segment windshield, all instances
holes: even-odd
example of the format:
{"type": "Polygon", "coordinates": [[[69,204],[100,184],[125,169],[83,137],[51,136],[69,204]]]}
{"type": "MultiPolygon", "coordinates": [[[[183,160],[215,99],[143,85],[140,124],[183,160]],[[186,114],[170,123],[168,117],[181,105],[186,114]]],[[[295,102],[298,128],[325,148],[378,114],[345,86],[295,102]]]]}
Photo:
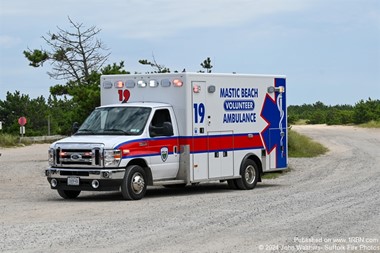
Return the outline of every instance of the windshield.
{"type": "Polygon", "coordinates": [[[104,108],[98,108],[92,112],[79,129],[75,135],[140,135],[143,131],[151,110],[150,108],[140,107],[106,107],[104,108]]]}

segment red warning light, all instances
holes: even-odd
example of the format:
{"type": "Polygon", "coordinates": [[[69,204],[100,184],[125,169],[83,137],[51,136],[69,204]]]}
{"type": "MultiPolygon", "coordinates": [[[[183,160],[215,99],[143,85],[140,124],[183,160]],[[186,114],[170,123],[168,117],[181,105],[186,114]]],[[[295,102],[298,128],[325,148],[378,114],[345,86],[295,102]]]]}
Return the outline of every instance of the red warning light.
{"type": "Polygon", "coordinates": [[[118,81],[116,82],[115,83],[115,88],[123,88],[124,87],[124,83],[122,81],[118,81]]]}
{"type": "Polygon", "coordinates": [[[176,87],[180,87],[184,85],[183,84],[182,80],[178,79],[174,79],[173,81],[173,85],[176,87]]]}
{"type": "Polygon", "coordinates": [[[201,89],[202,88],[198,85],[193,85],[193,92],[195,93],[199,93],[201,89]]]}

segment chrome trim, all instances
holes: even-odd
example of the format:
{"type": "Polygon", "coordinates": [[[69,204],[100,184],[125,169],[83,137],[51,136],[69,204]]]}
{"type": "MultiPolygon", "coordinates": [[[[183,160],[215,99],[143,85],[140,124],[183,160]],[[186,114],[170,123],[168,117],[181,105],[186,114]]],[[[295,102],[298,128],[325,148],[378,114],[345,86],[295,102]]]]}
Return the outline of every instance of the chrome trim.
{"type": "Polygon", "coordinates": [[[61,175],[61,172],[69,172],[78,173],[78,175],[71,175],[77,177],[84,179],[124,179],[125,169],[102,169],[98,170],[92,169],[78,169],[56,168],[49,168],[45,170],[45,175],[49,178],[67,178],[72,176],[70,175],[61,175]],[[81,174],[86,173],[88,173],[88,176],[79,175],[81,172],[81,174]],[[108,177],[103,177],[103,173],[110,176],[108,177]]]}
{"type": "Polygon", "coordinates": [[[80,168],[104,168],[104,144],[96,143],[56,143],[52,149],[53,157],[53,166],[59,167],[80,168]],[[61,152],[65,153],[64,157],[59,156],[61,152]]]}

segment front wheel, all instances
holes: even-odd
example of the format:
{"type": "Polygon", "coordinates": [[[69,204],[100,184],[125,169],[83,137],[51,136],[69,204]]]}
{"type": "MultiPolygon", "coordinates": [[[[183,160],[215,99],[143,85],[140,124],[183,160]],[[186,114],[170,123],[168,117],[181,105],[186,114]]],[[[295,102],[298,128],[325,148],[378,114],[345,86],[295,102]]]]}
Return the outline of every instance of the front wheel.
{"type": "Polygon", "coordinates": [[[236,179],[236,184],[240,190],[246,190],[253,189],[256,185],[258,181],[259,177],[259,170],[257,164],[252,160],[249,159],[245,160],[241,167],[240,172],[241,177],[240,179],[236,179]]]}
{"type": "Polygon", "coordinates": [[[58,193],[62,198],[67,199],[74,199],[79,196],[79,195],[81,191],[69,190],[63,190],[57,189],[58,193]]]}
{"type": "Polygon", "coordinates": [[[132,165],[127,167],[121,187],[121,191],[124,199],[129,200],[138,200],[144,197],[146,192],[146,177],[145,172],[142,167],[141,167],[137,165],[132,165]]]}

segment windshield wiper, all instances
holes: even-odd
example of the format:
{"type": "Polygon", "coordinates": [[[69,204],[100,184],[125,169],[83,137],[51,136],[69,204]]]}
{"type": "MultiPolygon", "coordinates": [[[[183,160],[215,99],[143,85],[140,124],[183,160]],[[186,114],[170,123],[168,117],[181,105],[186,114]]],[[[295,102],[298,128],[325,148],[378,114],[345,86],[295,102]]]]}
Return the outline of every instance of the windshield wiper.
{"type": "Polygon", "coordinates": [[[105,133],[106,131],[113,132],[120,132],[127,135],[128,133],[128,132],[121,129],[113,128],[108,128],[103,130],[105,133]]]}

